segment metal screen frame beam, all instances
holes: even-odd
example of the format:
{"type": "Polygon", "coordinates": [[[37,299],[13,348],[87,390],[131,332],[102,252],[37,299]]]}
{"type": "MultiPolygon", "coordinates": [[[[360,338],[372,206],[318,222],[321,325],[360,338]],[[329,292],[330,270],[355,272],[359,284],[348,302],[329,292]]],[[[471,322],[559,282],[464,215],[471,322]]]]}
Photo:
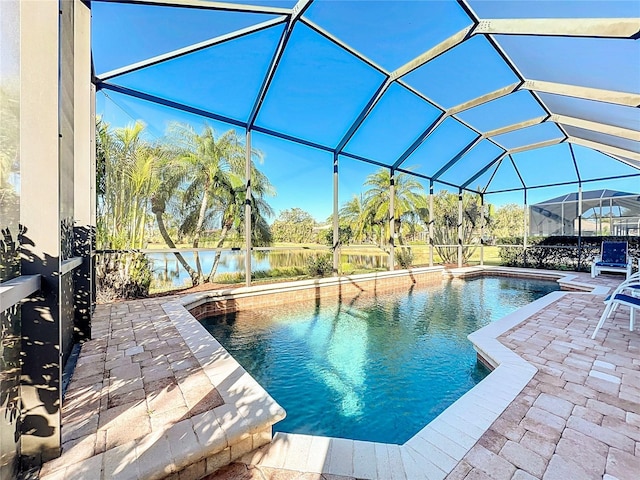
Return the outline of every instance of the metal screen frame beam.
{"type": "MultiPolygon", "coordinates": [[[[582,180],[583,184],[602,181],[623,179],[630,178],[640,178],[640,173],[636,174],[630,174],[606,177],[598,178],[594,179],[582,180]]],[[[528,190],[561,186],[572,185],[578,184],[577,180],[572,181],[559,182],[550,184],[536,185],[527,187],[527,191],[528,190]]],[[[483,192],[488,195],[521,191],[523,188],[510,188],[507,189],[498,190],[483,192]]]]}
{"type": "Polygon", "coordinates": [[[473,34],[545,36],[576,37],[636,39],[640,36],[640,19],[631,18],[517,18],[501,19],[481,19],[473,34]]]}
{"type": "Polygon", "coordinates": [[[436,172],[432,177],[434,181],[438,181],[439,177],[456,164],[461,158],[478,144],[484,139],[482,135],[478,135],[469,143],[457,154],[436,172]]]}
{"type": "MultiPolygon", "coordinates": [[[[436,181],[432,177],[409,170],[400,168],[396,169],[396,173],[397,172],[405,173],[422,179],[432,181],[436,181]]],[[[437,180],[437,182],[443,185],[457,189],[461,187],[446,181],[441,180],[437,180]]],[[[469,189],[464,189],[474,193],[476,193],[469,189]]],[[[390,166],[385,166],[388,168],[390,166]]]]}
{"type": "MultiPolygon", "coordinates": [[[[502,151],[495,159],[488,163],[460,186],[464,189],[467,189],[468,186],[488,171],[491,167],[497,163],[501,162],[504,157],[507,153],[502,151]]],[[[487,185],[491,182],[489,181],[487,185]]],[[[498,167],[497,166],[496,171],[498,167]]]]}
{"type": "Polygon", "coordinates": [[[503,97],[518,90],[522,84],[522,82],[517,82],[482,95],[457,105],[446,110],[449,115],[454,115],[499,98],[503,97]]]}
{"type": "Polygon", "coordinates": [[[483,137],[487,138],[504,134],[532,126],[537,125],[542,123],[550,117],[547,115],[534,118],[516,123],[495,129],[483,133],[483,137]]]}
{"type": "Polygon", "coordinates": [[[458,219],[457,232],[458,236],[457,241],[457,260],[458,268],[461,268],[463,264],[463,234],[464,230],[463,225],[464,220],[463,209],[463,192],[462,188],[458,188],[458,219]]]}
{"type": "MultiPolygon", "coordinates": [[[[485,34],[484,36],[507,65],[517,77],[521,83],[524,83],[526,79],[515,63],[504,50],[501,45],[497,42],[493,36],[489,34],[485,34]]],[[[461,7],[474,22],[480,23],[481,21],[473,9],[468,4],[468,0],[456,0],[461,7]]],[[[547,115],[551,115],[551,112],[544,102],[539,97],[535,91],[531,91],[531,94],[547,115]]],[[[568,137],[567,133],[561,126],[557,126],[567,138],[568,137]]]]}
{"type": "MultiPolygon", "coordinates": [[[[127,68],[139,69],[207,47],[204,43],[213,42],[210,46],[288,21],[288,25],[284,32],[248,120],[244,122],[124,87],[106,83],[100,77],[96,83],[98,87],[137,97],[141,99],[272,136],[382,167],[390,168],[458,188],[461,186],[440,181],[439,177],[459,160],[468,150],[461,152],[432,177],[399,168],[402,164],[446,118],[450,117],[480,136],[474,142],[485,139],[502,149],[507,153],[515,153],[528,149],[539,148],[573,138],[580,144],[599,151],[607,149],[605,154],[619,155],[631,160],[615,159],[637,168],[636,153],[606,145],[598,148],[584,143],[600,144],[566,134],[561,122],[556,124],[567,137],[561,140],[551,140],[512,149],[506,149],[490,137],[536,124],[534,119],[483,133],[456,116],[456,114],[519,90],[528,90],[548,115],[553,115],[537,95],[537,91],[614,103],[627,106],[640,104],[640,95],[525,79],[514,63],[490,34],[499,32],[488,31],[510,20],[490,20],[494,26],[484,24],[467,4],[466,0],[457,0],[473,23],[392,72],[387,71],[365,56],[303,16],[312,0],[301,0],[291,9],[285,9],[199,0],[170,1],[166,0],[93,0],[109,2],[182,7],[285,15],[288,19],[281,17],[137,63],[102,75],[122,75],[127,68]],[[334,148],[257,126],[255,122],[296,21],[301,22],[350,54],[386,76],[386,79],[342,139],[338,147],[334,148]],[[404,76],[465,41],[473,35],[484,35],[498,53],[519,79],[519,81],[450,108],[446,109],[401,80],[404,76]],[[341,151],[360,127],[388,88],[394,81],[442,112],[436,121],[431,123],[406,151],[391,165],[341,151]]],[[[594,22],[581,23],[583,30],[602,32],[615,30],[610,19],[590,19],[594,22]]],[[[577,28],[576,19],[569,19],[569,27],[558,24],[559,19],[551,19],[551,25],[533,34],[546,35],[558,35],[556,30],[577,28]]],[[[516,19],[517,25],[509,28],[525,31],[541,19],[516,19]]],[[[621,137],[635,140],[640,134],[633,130],[614,127],[621,137]]],[[[637,19],[624,19],[624,29],[628,30],[637,19]]],[[[483,167],[483,174],[498,161],[494,160],[483,167]]],[[[586,36],[571,31],[571,35],[586,36]]],[[[572,117],[560,116],[565,120],[572,117]]],[[[587,128],[583,123],[579,128],[587,128]]],[[[595,130],[604,133],[613,133],[595,130]]]]}
{"type": "Polygon", "coordinates": [[[289,17],[287,25],[282,34],[280,40],[272,58],[267,73],[264,78],[250,114],[247,123],[247,128],[252,129],[276,72],[292,33],[296,23],[306,10],[311,4],[312,0],[299,0],[289,13],[289,17]]]}
{"type": "Polygon", "coordinates": [[[459,31],[408,62],[390,73],[390,77],[392,81],[399,79],[427,63],[452,49],[462,43],[472,35],[475,25],[471,25],[459,31]]]}
{"type": "MultiPolygon", "coordinates": [[[[344,154],[344,148],[393,82],[397,83],[416,95],[432,106],[446,114],[447,110],[425,95],[401,80],[401,77],[418,68],[434,58],[445,53],[469,38],[474,26],[470,26],[458,32],[393,72],[389,72],[321,27],[304,17],[300,21],[338,46],[381,73],[386,77],[342,138],[334,150],[337,154],[344,154]]],[[[519,82],[485,95],[479,100],[478,105],[505,95],[504,90],[507,89],[511,91],[523,82],[519,82]]],[[[463,120],[452,115],[447,114],[467,128],[481,136],[481,132],[463,120]]],[[[413,147],[414,152],[421,142],[416,147],[414,142],[393,165],[384,165],[397,169],[406,159],[399,159],[413,147]]],[[[490,138],[486,139],[503,150],[507,150],[490,138]]],[[[349,154],[352,158],[361,159],[356,156],[349,154]]],[[[428,134],[422,140],[427,139],[428,134]]]]}
{"type": "Polygon", "coordinates": [[[118,85],[105,82],[97,82],[96,85],[97,90],[107,90],[137,98],[153,103],[182,111],[190,113],[221,122],[228,123],[237,127],[246,128],[246,123],[232,118],[217,114],[160,97],[136,90],[118,85]]]}
{"type": "Polygon", "coordinates": [[[571,143],[568,143],[569,148],[571,156],[577,176],[578,182],[582,183],[582,177],[581,179],[580,171],[578,166],[577,161],[573,147],[571,143]]]}
{"type": "MultiPolygon", "coordinates": [[[[640,169],[640,153],[635,152],[610,145],[581,138],[582,137],[569,136],[566,141],[587,147],[597,151],[605,152],[625,158],[629,160],[633,160],[633,162],[623,162],[628,165],[638,169],[640,169]]],[[[624,160],[620,159],[618,160],[622,162],[624,160]]]]}
{"type": "Polygon", "coordinates": [[[332,217],[333,240],[332,244],[333,252],[333,266],[334,274],[339,274],[340,266],[340,260],[341,246],[339,234],[339,156],[335,152],[333,155],[333,210],[332,217]]]}
{"type": "Polygon", "coordinates": [[[251,273],[252,257],[252,204],[252,188],[251,184],[252,160],[252,131],[246,128],[245,135],[246,140],[245,149],[246,153],[245,160],[245,182],[246,190],[244,211],[245,209],[245,246],[246,250],[245,259],[245,284],[247,287],[251,286],[252,277],[251,273]]]}
{"type": "Polygon", "coordinates": [[[603,152],[599,152],[610,157],[620,162],[637,169],[640,169],[640,162],[634,162],[633,160],[622,158],[614,154],[607,154],[603,152]]]}
{"type": "MultiPolygon", "coordinates": [[[[246,129],[248,125],[241,121],[220,115],[214,114],[210,112],[149,94],[118,85],[105,82],[100,82],[95,85],[98,90],[109,90],[160,105],[189,113],[225,123],[241,128],[246,129]]],[[[333,148],[328,146],[309,141],[296,137],[265,128],[254,125],[252,129],[254,131],[299,144],[328,152],[334,152],[333,148]]],[[[382,166],[388,167],[388,165],[370,160],[363,157],[357,159],[382,166]]]]}
{"type": "Polygon", "coordinates": [[[91,0],[92,2],[113,3],[141,5],[168,7],[184,8],[229,11],[233,12],[256,13],[282,15],[287,15],[291,12],[288,8],[273,7],[245,4],[220,2],[204,0],[91,0]]]}
{"type": "Polygon", "coordinates": [[[480,231],[481,235],[480,242],[480,266],[484,266],[484,239],[486,224],[486,218],[484,198],[484,193],[478,193],[480,196],[481,220],[480,231]]]}
{"type": "Polygon", "coordinates": [[[395,268],[395,169],[390,168],[389,202],[389,240],[388,238],[389,246],[388,268],[392,272],[395,268]]]}
{"type": "Polygon", "coordinates": [[[385,163],[364,157],[346,152],[337,152],[331,148],[331,152],[339,155],[356,160],[383,168],[390,168],[390,165],[385,163]]]}
{"type": "MultiPolygon", "coordinates": [[[[393,82],[397,82],[404,76],[455,47],[469,38],[474,26],[472,25],[461,30],[405,64],[392,72],[382,71],[387,77],[382,83],[344,135],[336,147],[336,152],[341,153],[346,145],[364,122],[375,106],[386,92],[393,82]]],[[[419,94],[420,98],[444,112],[446,110],[439,106],[422,94],[419,94]]],[[[418,93],[412,88],[401,82],[401,85],[413,92],[418,93]]]]}
{"type": "MultiPolygon", "coordinates": [[[[418,91],[409,85],[405,83],[401,80],[398,80],[397,83],[403,86],[422,99],[441,111],[445,113],[449,117],[453,119],[474,133],[478,135],[482,135],[481,131],[474,127],[464,120],[456,115],[448,114],[447,109],[438,104],[434,101],[422,93],[418,91]]],[[[491,138],[485,138],[490,142],[501,149],[507,150],[491,138]]]]}
{"type": "Polygon", "coordinates": [[[392,81],[387,77],[378,87],[375,93],[369,100],[365,106],[338,143],[335,149],[336,153],[341,153],[345,147],[374,108],[391,85],[392,81]]]}
{"type": "Polygon", "coordinates": [[[309,19],[303,16],[299,21],[304,24],[328,40],[365,63],[379,72],[389,77],[389,72],[372,60],[335,36],[309,19]]]}
{"type": "Polygon", "coordinates": [[[287,17],[283,16],[222,35],[156,56],[115,69],[96,76],[96,81],[105,81],[123,75],[137,71],[144,68],[156,65],[160,63],[178,58],[213,46],[222,44],[229,41],[276,26],[287,21],[287,17]]]}
{"type": "Polygon", "coordinates": [[[558,95],[620,105],[625,106],[636,107],[640,106],[640,94],[602,89],[538,80],[526,79],[518,90],[526,90],[558,95]]]}
{"type": "Polygon", "coordinates": [[[393,164],[391,167],[395,169],[402,165],[407,158],[413,154],[417,149],[431,134],[434,131],[445,121],[448,116],[447,114],[443,112],[438,117],[435,121],[430,124],[418,137],[400,156],[393,164]]]}
{"type": "Polygon", "coordinates": [[[509,152],[508,156],[513,167],[522,185],[525,192],[525,198],[526,196],[526,192],[527,186],[514,160],[512,155],[509,152]]]}
{"type": "Polygon", "coordinates": [[[557,123],[605,134],[640,142],[640,131],[625,128],[616,126],[582,119],[558,114],[553,114],[550,120],[557,123]]]}
{"type": "Polygon", "coordinates": [[[511,149],[506,150],[509,154],[513,154],[522,152],[534,149],[543,148],[549,146],[558,144],[563,142],[567,140],[566,138],[555,138],[557,139],[552,139],[521,146],[511,149]]]}
{"type": "Polygon", "coordinates": [[[329,146],[320,144],[286,134],[277,131],[254,125],[252,128],[253,131],[276,137],[285,140],[290,141],[302,145],[314,148],[319,150],[328,152],[333,153],[333,148],[329,146]]]}

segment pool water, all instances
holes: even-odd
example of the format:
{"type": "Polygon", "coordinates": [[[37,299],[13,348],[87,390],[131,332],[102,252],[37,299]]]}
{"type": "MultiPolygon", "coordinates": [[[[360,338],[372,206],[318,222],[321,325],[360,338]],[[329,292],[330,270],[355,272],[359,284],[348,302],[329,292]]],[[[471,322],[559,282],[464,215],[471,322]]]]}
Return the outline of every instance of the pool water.
{"type": "Polygon", "coordinates": [[[363,297],[340,303],[337,299],[325,299],[303,304],[289,304],[274,308],[240,312],[203,319],[203,325],[287,412],[287,418],[273,426],[275,431],[340,437],[353,439],[402,444],[488,374],[488,370],[477,362],[476,354],[466,335],[559,288],[555,282],[497,277],[486,277],[467,281],[456,280],[407,292],[363,297]]]}

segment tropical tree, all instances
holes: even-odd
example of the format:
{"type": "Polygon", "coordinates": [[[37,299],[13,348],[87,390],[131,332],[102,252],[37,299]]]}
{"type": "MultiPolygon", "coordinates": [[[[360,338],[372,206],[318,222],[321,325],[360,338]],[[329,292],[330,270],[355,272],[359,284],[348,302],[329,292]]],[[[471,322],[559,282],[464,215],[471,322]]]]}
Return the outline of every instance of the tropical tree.
{"type": "MultiPolygon", "coordinates": [[[[157,224],[159,233],[169,248],[174,249],[174,255],[184,270],[188,273],[193,285],[197,284],[199,280],[199,275],[188,262],[180,252],[175,250],[177,247],[167,227],[166,220],[179,219],[181,209],[179,199],[179,189],[185,176],[184,170],[176,163],[171,155],[165,155],[162,159],[156,173],[160,186],[151,198],[151,209],[157,224]]],[[[179,232],[177,227],[175,232],[179,232]]]]}
{"type": "Polygon", "coordinates": [[[488,229],[492,237],[496,239],[511,237],[517,237],[522,236],[524,225],[524,207],[513,203],[502,205],[496,209],[492,208],[489,209],[488,229]]]}
{"type": "Polygon", "coordinates": [[[162,152],[143,140],[144,123],[137,122],[124,128],[110,130],[108,124],[99,121],[97,127],[98,196],[98,206],[97,235],[98,248],[109,249],[136,249],[144,247],[149,216],[150,199],[160,184],[155,174],[162,152]]]}
{"type": "MultiPolygon", "coordinates": [[[[398,236],[400,245],[404,245],[403,230],[403,225],[411,225],[424,220],[428,214],[428,206],[422,185],[406,173],[395,174],[394,183],[394,213],[393,211],[395,230],[394,235],[398,236]]],[[[390,202],[390,170],[383,168],[367,177],[363,185],[369,187],[364,194],[364,217],[369,224],[377,226],[379,233],[379,241],[383,247],[385,239],[389,238],[390,202]]]]}
{"type": "Polygon", "coordinates": [[[316,225],[315,221],[311,214],[300,208],[284,209],[270,227],[274,240],[278,242],[295,243],[308,243],[313,236],[313,230],[316,225]]]}
{"type": "MultiPolygon", "coordinates": [[[[163,186],[153,200],[153,210],[160,233],[169,247],[176,248],[164,221],[164,216],[170,206],[181,220],[177,233],[191,238],[193,249],[199,248],[205,229],[218,227],[220,232],[215,248],[221,248],[234,232],[237,240],[243,235],[246,197],[245,166],[245,147],[233,129],[218,136],[211,126],[205,126],[199,134],[192,126],[184,124],[174,124],[170,127],[168,148],[170,157],[161,175],[163,186]]],[[[273,214],[264,197],[276,193],[266,177],[255,166],[256,161],[262,162],[262,154],[257,151],[252,151],[251,179],[252,237],[254,244],[265,244],[271,241],[268,224],[265,218],[273,214]]],[[[189,266],[182,255],[176,255],[195,285],[212,280],[219,264],[221,252],[216,253],[211,271],[205,276],[197,250],[194,251],[195,269],[189,266]]]]}
{"type": "Polygon", "coordinates": [[[348,227],[354,240],[358,242],[364,242],[371,239],[373,235],[372,227],[374,223],[372,215],[372,212],[366,210],[362,195],[353,195],[352,198],[343,204],[339,211],[339,219],[341,228],[346,228],[348,227]]]}
{"type": "MultiPolygon", "coordinates": [[[[434,195],[434,241],[436,250],[445,263],[455,263],[457,259],[458,246],[459,204],[458,195],[453,193],[443,190],[434,195]]],[[[465,192],[462,197],[463,210],[462,233],[462,259],[465,264],[476,249],[472,240],[477,235],[482,216],[481,208],[478,196],[465,192]]]]}
{"type": "MultiPolygon", "coordinates": [[[[104,122],[99,119],[96,127],[97,179],[98,200],[97,205],[97,226],[96,239],[98,249],[125,251],[144,248],[150,219],[150,199],[160,185],[155,173],[163,152],[143,139],[144,125],[140,122],[113,130],[104,122]]],[[[131,252],[106,253],[97,257],[96,268],[98,273],[102,298],[143,296],[147,294],[151,279],[150,264],[143,254],[131,252]]]]}
{"type": "Polygon", "coordinates": [[[7,76],[0,80],[0,221],[0,280],[7,280],[19,274],[20,256],[19,258],[20,232],[19,219],[20,215],[19,176],[20,167],[19,160],[19,86],[7,76]]]}

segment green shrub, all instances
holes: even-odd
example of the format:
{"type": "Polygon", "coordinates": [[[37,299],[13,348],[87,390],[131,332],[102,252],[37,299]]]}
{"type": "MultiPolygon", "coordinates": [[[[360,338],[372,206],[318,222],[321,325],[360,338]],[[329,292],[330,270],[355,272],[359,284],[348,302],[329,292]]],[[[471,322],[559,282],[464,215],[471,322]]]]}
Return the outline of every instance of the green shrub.
{"type": "Polygon", "coordinates": [[[396,262],[403,268],[408,268],[412,265],[413,261],[413,254],[410,248],[401,247],[395,251],[396,262]]]}
{"type": "Polygon", "coordinates": [[[234,273],[222,273],[215,276],[215,282],[223,284],[232,284],[244,282],[245,278],[245,274],[236,272],[234,273]]]}
{"type": "Polygon", "coordinates": [[[144,254],[135,252],[121,252],[117,253],[106,253],[97,256],[95,267],[97,283],[97,302],[104,302],[116,299],[131,299],[148,297],[152,274],[150,262],[144,254]]]}
{"type": "MultiPolygon", "coordinates": [[[[595,256],[599,255],[602,241],[627,241],[629,246],[629,254],[633,257],[637,257],[640,252],[640,240],[636,237],[615,237],[611,236],[583,237],[578,243],[578,237],[568,236],[552,236],[544,238],[538,237],[528,239],[528,245],[525,251],[522,246],[522,238],[515,239],[513,243],[521,246],[509,247],[500,247],[501,264],[507,266],[561,270],[588,271],[595,256]]],[[[500,239],[498,243],[512,244],[504,239],[500,239]]]]}
{"type": "Polygon", "coordinates": [[[307,275],[314,277],[323,277],[330,276],[333,272],[333,266],[332,259],[330,255],[319,255],[314,257],[309,257],[307,261],[307,275]]]}
{"type": "Polygon", "coordinates": [[[342,262],[340,270],[342,274],[344,274],[348,275],[353,273],[356,269],[354,265],[348,262],[342,262]]]}

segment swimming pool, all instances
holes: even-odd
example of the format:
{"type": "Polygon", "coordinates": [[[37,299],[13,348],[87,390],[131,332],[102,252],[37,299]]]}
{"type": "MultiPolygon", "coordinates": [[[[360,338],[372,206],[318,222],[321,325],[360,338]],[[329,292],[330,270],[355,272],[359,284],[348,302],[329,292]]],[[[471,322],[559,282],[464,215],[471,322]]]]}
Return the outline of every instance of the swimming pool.
{"type": "Polygon", "coordinates": [[[451,281],[402,293],[361,296],[343,304],[336,299],[323,299],[301,304],[287,304],[279,307],[248,310],[203,319],[202,324],[269,393],[287,412],[287,418],[273,427],[278,431],[330,436],[402,444],[489,373],[476,360],[476,354],[466,337],[471,332],[558,288],[556,282],[500,277],[484,277],[467,281],[451,281]]]}

